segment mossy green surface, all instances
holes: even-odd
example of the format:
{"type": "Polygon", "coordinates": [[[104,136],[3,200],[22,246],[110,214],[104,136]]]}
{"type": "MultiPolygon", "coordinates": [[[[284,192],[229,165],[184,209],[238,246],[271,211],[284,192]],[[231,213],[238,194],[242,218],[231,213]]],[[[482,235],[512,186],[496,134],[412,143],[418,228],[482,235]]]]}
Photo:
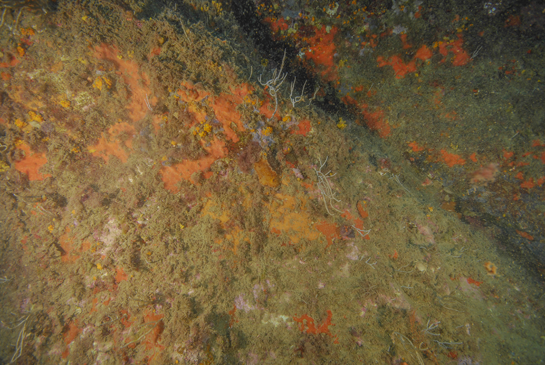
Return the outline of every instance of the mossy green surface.
{"type": "MultiPolygon", "coordinates": [[[[104,1],[75,2],[58,0],[56,11],[46,16],[25,12],[19,27],[29,33],[14,35],[2,27],[0,154],[8,168],[0,173],[1,229],[0,283],[1,355],[3,362],[57,364],[105,363],[200,364],[425,363],[539,363],[543,357],[543,330],[542,285],[528,270],[503,252],[497,238],[503,233],[496,227],[469,226],[444,204],[457,196],[438,183],[422,186],[426,174],[390,142],[400,139],[395,128],[389,141],[346,118],[346,126],[338,128],[339,118],[316,106],[325,96],[293,106],[289,98],[290,73],[278,95],[278,112],[273,116],[274,99],[257,78],[273,74],[274,65],[266,65],[224,7],[215,2],[183,2],[181,9],[164,8],[153,18],[140,16],[153,5],[135,1],[122,5],[104,1]],[[253,167],[260,159],[268,162],[267,173],[279,179],[278,187],[264,184],[253,167]]],[[[395,87],[420,92],[414,75],[379,88],[376,98],[384,98],[383,110],[410,110],[411,100],[392,102],[385,96],[395,87]]],[[[433,78],[429,64],[417,76],[428,82],[433,78]]],[[[366,67],[342,71],[371,76],[366,67]]],[[[461,101],[478,108],[470,95],[461,101]]],[[[389,123],[401,127],[405,115],[389,123]]],[[[447,84],[460,82],[454,75],[447,84]]]]}

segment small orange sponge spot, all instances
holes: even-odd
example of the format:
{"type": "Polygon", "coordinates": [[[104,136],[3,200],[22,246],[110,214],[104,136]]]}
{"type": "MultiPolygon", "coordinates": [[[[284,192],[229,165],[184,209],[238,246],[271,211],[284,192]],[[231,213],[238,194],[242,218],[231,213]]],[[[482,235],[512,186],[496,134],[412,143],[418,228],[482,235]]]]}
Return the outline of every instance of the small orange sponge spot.
{"type": "Polygon", "coordinates": [[[484,265],[486,270],[489,275],[496,275],[497,273],[497,266],[492,263],[488,261],[484,263],[484,265]]]}

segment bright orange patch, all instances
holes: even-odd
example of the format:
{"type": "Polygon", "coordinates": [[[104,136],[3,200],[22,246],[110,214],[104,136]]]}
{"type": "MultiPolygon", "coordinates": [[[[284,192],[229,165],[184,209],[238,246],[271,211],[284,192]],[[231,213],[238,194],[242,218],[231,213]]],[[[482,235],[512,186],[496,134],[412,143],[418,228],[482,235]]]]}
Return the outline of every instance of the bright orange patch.
{"type": "Polygon", "coordinates": [[[478,287],[484,282],[482,281],[477,281],[469,277],[467,279],[468,284],[473,284],[477,286],[478,287]]]}
{"type": "Polygon", "coordinates": [[[523,188],[530,189],[535,187],[534,179],[532,178],[531,178],[528,180],[523,182],[520,186],[523,188]]]}
{"type": "Polygon", "coordinates": [[[165,316],[162,314],[156,314],[150,310],[144,317],[144,322],[147,323],[154,322],[158,322],[154,326],[152,331],[146,335],[146,348],[149,349],[153,348],[157,343],[164,329],[164,323],[162,319],[165,316]]]}
{"type": "Polygon", "coordinates": [[[47,159],[45,153],[33,153],[29,145],[25,143],[23,143],[17,147],[25,152],[25,156],[22,160],[15,162],[15,169],[27,175],[30,181],[43,180],[48,177],[53,175],[47,174],[41,174],[39,171],[41,167],[47,163],[47,159]]]}
{"type": "Polygon", "coordinates": [[[332,316],[332,312],[329,310],[327,310],[327,317],[322,324],[318,327],[316,327],[315,322],[313,318],[305,314],[298,318],[295,316],[293,317],[294,321],[300,323],[300,331],[312,334],[318,334],[323,333],[333,337],[328,327],[335,325],[331,323],[332,316]]]}
{"type": "Polygon", "coordinates": [[[339,239],[341,238],[340,234],[339,229],[335,223],[330,223],[326,221],[321,221],[323,222],[317,223],[315,224],[315,228],[322,233],[325,237],[328,243],[326,247],[330,247],[333,243],[333,238],[339,239]]]}
{"type": "Polygon", "coordinates": [[[399,55],[395,55],[386,60],[381,56],[377,57],[378,67],[383,67],[389,65],[394,69],[395,73],[395,77],[399,79],[405,77],[408,73],[417,72],[416,65],[414,60],[407,62],[409,63],[405,63],[399,55]]]}
{"type": "Polygon", "coordinates": [[[357,204],[357,209],[360,216],[364,219],[369,217],[369,216],[368,212],[364,210],[362,201],[358,201],[357,204]]]}
{"type": "Polygon", "coordinates": [[[418,49],[416,53],[415,58],[425,61],[431,58],[433,55],[432,51],[425,45],[423,45],[418,49]]]}
{"type": "MultiPolygon", "coordinates": [[[[59,244],[63,251],[61,254],[61,262],[72,263],[78,260],[80,256],[75,254],[74,246],[74,242],[75,238],[70,233],[71,229],[67,226],[63,235],[59,237],[59,244]]],[[[82,243],[81,248],[77,251],[83,252],[89,249],[91,245],[90,242],[86,241],[82,243]]]]}
{"type": "Polygon", "coordinates": [[[414,17],[417,19],[421,17],[422,16],[421,12],[422,8],[422,6],[418,6],[418,11],[414,13],[414,17]]]}
{"type": "Polygon", "coordinates": [[[77,318],[75,322],[71,322],[68,324],[68,328],[66,332],[65,331],[63,335],[66,346],[67,345],[74,341],[81,331],[77,326],[78,322],[77,318]]]}
{"type": "Polygon", "coordinates": [[[131,94],[130,101],[126,107],[131,120],[134,122],[141,120],[148,112],[145,100],[148,95],[151,104],[157,98],[149,96],[150,92],[149,85],[150,83],[148,75],[140,71],[138,64],[134,61],[127,59],[119,59],[119,51],[115,46],[111,46],[103,43],[99,46],[95,46],[94,55],[97,59],[104,59],[110,61],[122,75],[124,82],[130,86],[131,94]]]}
{"type": "MultiPolygon", "coordinates": [[[[266,93],[265,98],[265,100],[263,100],[260,108],[259,109],[260,113],[264,115],[267,119],[271,119],[273,116],[273,114],[275,107],[270,95],[266,93]]],[[[277,119],[278,118],[278,114],[276,114],[277,119]]]]}
{"type": "Polygon", "coordinates": [[[414,141],[407,144],[411,147],[413,152],[420,152],[424,150],[425,150],[425,148],[421,146],[420,147],[416,141],[414,141]]]}
{"type": "Polygon", "coordinates": [[[464,50],[463,50],[456,53],[452,62],[453,65],[456,66],[462,66],[468,64],[471,59],[471,58],[468,53],[464,50]]]}
{"type": "Polygon", "coordinates": [[[135,134],[135,128],[126,122],[119,122],[108,128],[107,134],[105,133],[99,140],[96,145],[87,147],[93,156],[103,158],[105,162],[109,161],[110,156],[114,156],[120,159],[124,163],[126,163],[128,159],[128,150],[132,150],[132,140],[135,134]]]}
{"type": "Polygon", "coordinates": [[[130,319],[130,315],[127,310],[120,310],[120,312],[122,315],[120,321],[123,325],[125,328],[129,328],[134,322],[129,320],[130,319]]]}
{"type": "Polygon", "coordinates": [[[448,167],[452,167],[455,165],[464,165],[466,161],[463,159],[458,155],[450,153],[443,149],[439,152],[441,153],[441,157],[443,161],[448,167]]]}
{"type": "Polygon", "coordinates": [[[390,258],[394,260],[397,260],[399,256],[397,250],[394,250],[394,254],[393,255],[389,255],[390,258]]]}
{"type": "Polygon", "coordinates": [[[202,89],[202,88],[195,85],[189,81],[181,81],[181,88],[177,90],[177,94],[180,95],[181,99],[186,103],[197,102],[203,101],[202,100],[211,94],[207,92],[202,89]]]}
{"type": "Polygon", "coordinates": [[[293,130],[292,129],[291,134],[297,134],[305,136],[307,136],[308,132],[310,132],[311,128],[311,122],[308,120],[304,120],[300,122],[299,122],[297,126],[298,128],[297,130],[293,130]]]}
{"type": "Polygon", "coordinates": [[[383,138],[387,137],[391,131],[390,126],[387,121],[384,120],[384,111],[379,108],[374,112],[369,112],[367,108],[369,107],[366,103],[361,106],[362,113],[365,118],[365,123],[369,129],[373,131],[377,131],[380,137],[383,138]]]}
{"type": "MultiPolygon", "coordinates": [[[[210,143],[210,146],[203,148],[210,154],[198,160],[185,160],[181,163],[170,166],[165,166],[161,168],[160,173],[166,189],[174,193],[179,191],[177,183],[183,179],[190,181],[191,175],[196,172],[204,171],[208,170],[213,163],[227,154],[224,142],[215,137],[210,143]]],[[[202,140],[201,144],[205,144],[202,140]]]]}
{"type": "Polygon", "coordinates": [[[148,58],[150,59],[156,56],[160,55],[161,51],[161,48],[159,47],[156,47],[152,48],[149,54],[148,58]]]}
{"type": "MultiPolygon", "coordinates": [[[[77,321],[68,323],[67,327],[63,334],[65,345],[67,346],[76,339],[81,332],[77,325],[79,320],[75,319],[77,321]]],[[[69,348],[67,347],[63,352],[61,356],[62,356],[63,359],[67,358],[69,354],[69,348]]]]}
{"type": "Polygon", "coordinates": [[[266,22],[270,24],[271,28],[275,33],[280,31],[283,30],[287,30],[289,27],[284,18],[279,18],[278,20],[274,20],[273,18],[268,17],[264,19],[266,22]]]}
{"type": "Polygon", "coordinates": [[[93,298],[92,303],[92,307],[89,313],[93,313],[99,311],[96,309],[96,305],[98,302],[98,298],[93,298]]]}
{"type": "Polygon", "coordinates": [[[232,124],[236,125],[238,131],[244,131],[244,127],[242,122],[240,113],[236,110],[237,106],[243,102],[243,99],[239,95],[245,96],[248,90],[244,88],[240,88],[236,94],[232,95],[223,93],[213,99],[212,104],[216,117],[222,125],[227,139],[231,140],[235,143],[239,141],[239,137],[237,135],[231,128],[232,124]]]}
{"type": "Polygon", "coordinates": [[[448,43],[444,42],[439,45],[439,51],[442,55],[446,57],[449,52],[453,52],[454,56],[451,63],[455,66],[462,66],[467,64],[471,59],[468,53],[462,48],[463,42],[463,38],[461,34],[458,34],[458,40],[448,43]]]}
{"type": "Polygon", "coordinates": [[[315,35],[307,40],[309,45],[308,51],[305,54],[307,60],[312,60],[315,64],[317,66],[322,69],[321,74],[326,81],[332,81],[337,79],[337,72],[334,60],[335,51],[336,47],[334,41],[334,37],[338,30],[336,27],[332,27],[329,33],[326,32],[326,26],[319,29],[315,28],[315,35]]]}
{"type": "MultiPolygon", "coordinates": [[[[359,229],[363,229],[364,225],[364,221],[362,219],[352,216],[352,215],[349,210],[345,210],[341,215],[342,217],[346,219],[350,222],[353,223],[353,226],[359,229]]],[[[366,234],[365,239],[370,239],[368,235],[367,236],[366,234]]]]}
{"type": "Polygon", "coordinates": [[[121,267],[117,267],[116,270],[115,282],[120,283],[121,281],[128,280],[129,277],[128,276],[121,267]]]}
{"type": "MultiPolygon", "coordinates": [[[[357,105],[358,103],[354,98],[349,95],[346,95],[341,98],[342,102],[348,105],[348,104],[353,105],[357,105]]],[[[367,105],[364,106],[367,107],[367,105]]]]}

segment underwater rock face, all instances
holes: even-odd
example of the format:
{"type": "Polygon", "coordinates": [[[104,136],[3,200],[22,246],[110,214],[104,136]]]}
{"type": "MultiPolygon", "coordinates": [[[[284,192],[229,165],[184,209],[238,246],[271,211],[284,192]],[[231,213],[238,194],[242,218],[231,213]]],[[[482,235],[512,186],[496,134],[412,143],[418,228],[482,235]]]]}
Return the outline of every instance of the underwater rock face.
{"type": "Polygon", "coordinates": [[[543,253],[543,171],[545,144],[541,131],[541,73],[545,60],[537,32],[544,7],[539,4],[503,6],[491,15],[481,1],[452,5],[414,1],[375,2],[227,1],[173,0],[75,1],[57,0],[44,12],[31,1],[0,1],[3,22],[0,28],[0,315],[0,363],[81,364],[360,364],[541,363],[543,359],[543,285],[538,274],[543,253]]]}

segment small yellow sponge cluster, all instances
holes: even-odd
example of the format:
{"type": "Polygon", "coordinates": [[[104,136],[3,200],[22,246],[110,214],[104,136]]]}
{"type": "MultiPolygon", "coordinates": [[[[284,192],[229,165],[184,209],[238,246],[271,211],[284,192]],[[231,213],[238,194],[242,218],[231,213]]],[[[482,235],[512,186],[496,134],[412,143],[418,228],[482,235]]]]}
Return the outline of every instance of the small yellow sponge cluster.
{"type": "Polygon", "coordinates": [[[346,123],[341,117],[338,122],[337,127],[342,130],[343,129],[346,127],[346,123]]]}

